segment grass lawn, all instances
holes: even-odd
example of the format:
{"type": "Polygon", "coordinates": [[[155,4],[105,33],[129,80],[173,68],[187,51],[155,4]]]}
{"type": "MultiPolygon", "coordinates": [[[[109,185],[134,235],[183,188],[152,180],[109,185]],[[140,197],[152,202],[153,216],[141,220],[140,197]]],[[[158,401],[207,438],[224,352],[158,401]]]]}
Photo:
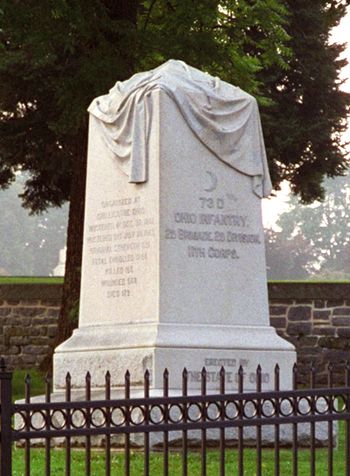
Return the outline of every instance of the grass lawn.
{"type": "MultiPolygon", "coordinates": [[[[31,463],[32,467],[31,476],[42,476],[44,472],[44,449],[33,449],[31,463]]],[[[53,476],[64,475],[65,465],[65,454],[63,450],[53,450],[51,464],[53,476]]],[[[91,474],[95,476],[105,476],[105,462],[103,453],[98,451],[92,451],[91,474]]],[[[72,454],[72,475],[85,476],[84,450],[74,450],[72,454]]],[[[342,442],[334,452],[334,475],[339,476],[345,474],[344,444],[342,442]]],[[[211,449],[207,454],[207,476],[215,476],[219,475],[219,452],[211,449]]],[[[327,476],[327,449],[321,449],[316,451],[316,476],[327,476]]],[[[298,476],[310,476],[310,459],[308,450],[298,450],[299,464],[298,476]]],[[[263,476],[274,476],[274,450],[264,450],[262,472],[263,476]]],[[[191,451],[188,458],[188,475],[193,476],[200,476],[201,472],[200,454],[191,451]]],[[[237,475],[237,450],[227,449],[226,454],[226,475],[237,475]]],[[[163,459],[161,453],[152,453],[150,461],[150,475],[155,476],[161,476],[163,472],[163,459]]],[[[181,453],[171,453],[169,460],[169,475],[174,476],[182,476],[181,453]]],[[[256,472],[255,460],[256,456],[253,448],[244,451],[245,459],[245,476],[254,476],[256,472]]],[[[281,476],[292,475],[291,450],[281,450],[281,459],[280,472],[281,476]]],[[[134,452],[131,457],[131,476],[143,476],[143,454],[139,452],[134,452]]],[[[23,450],[17,448],[14,452],[14,476],[23,476],[24,472],[23,455],[23,450]]],[[[123,475],[124,461],[122,454],[113,452],[112,465],[112,474],[123,475]]]]}
{"type": "Polygon", "coordinates": [[[24,382],[27,374],[31,375],[30,376],[30,390],[31,396],[39,395],[44,394],[45,390],[45,386],[44,377],[38,370],[34,369],[28,370],[16,370],[13,374],[13,380],[12,384],[13,392],[13,401],[15,401],[24,398],[24,382]]]}
{"type": "Polygon", "coordinates": [[[61,277],[36,277],[16,276],[0,276],[0,285],[3,284],[62,284],[63,282],[63,278],[61,277]]]}

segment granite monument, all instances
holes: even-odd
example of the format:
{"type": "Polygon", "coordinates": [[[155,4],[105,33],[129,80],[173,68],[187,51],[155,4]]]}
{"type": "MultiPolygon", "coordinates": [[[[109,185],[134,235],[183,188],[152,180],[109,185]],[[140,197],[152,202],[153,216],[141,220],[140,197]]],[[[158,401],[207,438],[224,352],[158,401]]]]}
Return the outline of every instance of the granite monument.
{"type": "Polygon", "coordinates": [[[178,61],[171,60],[151,71],[137,74],[127,81],[117,83],[108,94],[93,101],[89,109],[90,119],[81,296],[79,326],[68,340],[56,348],[54,358],[54,383],[56,392],[63,388],[68,369],[75,387],[84,387],[86,371],[90,371],[94,388],[103,387],[105,371],[111,371],[113,387],[123,385],[125,369],[129,369],[133,386],[141,386],[145,369],[151,370],[153,391],[162,388],[162,372],[166,366],[170,374],[170,387],[175,391],[180,388],[182,368],[188,368],[189,390],[200,389],[200,372],[203,366],[207,368],[208,391],[218,389],[220,367],[226,368],[227,388],[237,389],[237,372],[240,365],[244,368],[246,388],[255,388],[255,369],[261,363],[263,388],[273,388],[273,368],[277,362],[281,368],[281,387],[290,388],[295,354],[293,346],[278,336],[269,322],[269,315],[263,230],[261,216],[261,199],[270,193],[271,187],[257,103],[254,98],[240,89],[178,61]]]}

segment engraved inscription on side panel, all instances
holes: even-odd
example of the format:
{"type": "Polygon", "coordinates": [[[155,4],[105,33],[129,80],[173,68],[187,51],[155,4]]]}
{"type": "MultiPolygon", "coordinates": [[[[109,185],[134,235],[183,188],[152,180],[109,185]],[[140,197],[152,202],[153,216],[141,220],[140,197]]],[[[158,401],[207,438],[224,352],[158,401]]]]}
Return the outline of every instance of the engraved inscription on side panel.
{"type": "Polygon", "coordinates": [[[148,213],[140,195],[133,197],[126,197],[110,200],[101,201],[95,215],[93,224],[88,225],[86,232],[86,241],[90,263],[93,267],[97,267],[103,274],[100,284],[106,298],[126,299],[134,295],[137,288],[142,285],[140,281],[141,269],[150,258],[150,251],[155,235],[155,226],[154,219],[148,213]]]}
{"type": "MultiPolygon", "coordinates": [[[[225,381],[229,384],[237,384],[239,380],[238,370],[241,366],[243,370],[243,378],[245,383],[251,385],[257,383],[257,374],[253,364],[248,359],[242,358],[237,359],[235,358],[222,358],[206,357],[203,363],[206,370],[206,379],[208,383],[216,383],[220,382],[220,371],[223,366],[225,370],[225,381]]],[[[202,376],[201,371],[197,370],[189,369],[188,374],[190,382],[201,382],[202,376]]],[[[262,384],[268,384],[270,381],[270,372],[262,372],[261,379],[262,384]]]]}
{"type": "Polygon", "coordinates": [[[261,246],[263,239],[257,230],[252,229],[249,216],[242,212],[237,199],[232,193],[220,193],[217,176],[213,172],[205,171],[211,178],[212,185],[208,188],[204,188],[203,192],[198,194],[195,206],[190,210],[183,209],[174,211],[164,231],[164,239],[169,240],[175,240],[184,244],[187,257],[193,259],[207,258],[215,260],[239,260],[242,246],[261,246]]]}

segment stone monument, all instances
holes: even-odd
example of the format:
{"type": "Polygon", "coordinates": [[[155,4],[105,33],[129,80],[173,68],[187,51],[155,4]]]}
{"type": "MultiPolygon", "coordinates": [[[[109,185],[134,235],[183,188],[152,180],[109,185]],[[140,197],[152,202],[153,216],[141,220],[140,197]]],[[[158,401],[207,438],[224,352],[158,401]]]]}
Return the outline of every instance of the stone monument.
{"type": "Polygon", "coordinates": [[[65,270],[66,254],[67,248],[66,246],[60,250],[59,253],[59,259],[58,263],[54,269],[53,270],[53,276],[64,276],[65,274],[65,270]]]}
{"type": "Polygon", "coordinates": [[[89,108],[90,118],[86,204],[79,327],[68,340],[56,348],[54,358],[54,384],[56,392],[64,387],[66,371],[71,371],[73,386],[84,387],[86,371],[90,371],[94,388],[104,386],[104,374],[109,369],[114,387],[124,384],[124,371],[129,368],[133,386],[142,385],[144,370],[150,369],[153,390],[161,389],[163,369],[167,367],[170,374],[170,387],[175,391],[181,387],[181,372],[185,366],[188,370],[190,391],[200,388],[200,371],[204,365],[208,373],[207,390],[214,391],[218,388],[221,365],[226,369],[227,389],[237,388],[237,370],[243,365],[246,387],[255,388],[255,373],[258,363],[262,366],[263,388],[273,388],[273,368],[277,362],[281,368],[281,387],[290,387],[295,353],[293,346],[278,336],[269,323],[269,315],[263,230],[261,216],[261,198],[269,194],[271,188],[257,104],[255,99],[240,89],[178,61],[172,60],[149,72],[137,74],[125,82],[118,82],[108,95],[95,99],[89,108]]]}

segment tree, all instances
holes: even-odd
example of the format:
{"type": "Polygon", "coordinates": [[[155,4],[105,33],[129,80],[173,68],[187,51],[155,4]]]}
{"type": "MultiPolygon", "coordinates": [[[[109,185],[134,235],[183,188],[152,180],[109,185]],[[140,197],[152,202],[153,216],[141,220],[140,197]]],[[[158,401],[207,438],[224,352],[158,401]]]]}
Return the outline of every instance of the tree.
{"type": "MultiPolygon", "coordinates": [[[[60,320],[59,341],[67,338],[75,324],[68,319],[69,311],[76,306],[79,292],[86,161],[87,123],[86,108],[93,98],[106,92],[116,81],[130,76],[134,71],[151,68],[172,57],[183,60],[237,85],[258,97],[261,105],[265,106],[264,121],[267,132],[267,142],[272,158],[273,179],[276,186],[281,178],[286,178],[283,149],[275,138],[280,132],[279,124],[284,112],[278,103],[284,78],[289,76],[286,67],[290,52],[286,46],[286,11],[282,0],[205,0],[200,2],[169,0],[77,0],[73,2],[38,0],[1,0],[0,83],[0,183],[4,186],[9,185],[17,168],[29,171],[31,175],[23,195],[24,205],[38,212],[50,206],[58,206],[70,199],[67,263],[63,302],[60,320]]],[[[337,164],[334,160],[326,173],[341,173],[344,159],[340,154],[337,164]]],[[[305,160],[300,152],[306,147],[303,141],[303,147],[299,147],[293,161],[295,167],[305,160]]],[[[294,189],[310,196],[308,183],[304,181],[294,189]]],[[[339,64],[332,78],[335,89],[339,64]]],[[[342,12],[339,6],[334,6],[338,18],[342,12]]],[[[288,177],[292,180],[299,176],[290,173],[288,177]]],[[[318,40],[324,46],[324,37],[318,40]]],[[[304,172],[312,175],[312,169],[304,172]]],[[[344,118],[345,105],[341,111],[344,118]]]]}
{"type": "Polygon", "coordinates": [[[291,236],[286,236],[283,232],[279,232],[269,228],[265,232],[266,260],[267,264],[267,279],[276,280],[305,279],[309,277],[310,257],[312,250],[312,246],[309,240],[299,233],[291,236]]]}
{"type": "Polygon", "coordinates": [[[9,190],[0,192],[1,209],[0,220],[0,274],[34,276],[46,276],[52,273],[53,269],[57,264],[59,256],[59,250],[65,246],[67,222],[66,215],[66,206],[53,210],[49,213],[29,216],[28,211],[21,206],[18,196],[23,190],[23,175],[16,176],[16,181],[9,190]]]}
{"type": "Polygon", "coordinates": [[[349,111],[349,94],[340,90],[339,70],[348,62],[340,57],[345,45],[330,44],[330,35],[333,28],[337,26],[346,12],[350,0],[315,0],[311,1],[299,0],[286,0],[291,15],[287,30],[291,38],[290,45],[294,54],[290,58],[288,71],[273,69],[270,80],[263,71],[266,87],[270,89],[273,105],[266,109],[263,123],[267,139],[268,153],[273,181],[276,187],[284,179],[289,180],[293,193],[300,195],[302,202],[307,203],[324,198],[323,178],[343,175],[349,163],[349,157],[343,143],[342,134],[347,128],[346,118],[349,111]]]}
{"type": "Polygon", "coordinates": [[[15,2],[3,0],[1,4],[1,43],[0,78],[2,85],[0,97],[0,183],[5,187],[13,180],[16,169],[28,171],[30,175],[22,195],[24,206],[39,214],[49,206],[61,206],[65,201],[70,200],[67,252],[67,264],[60,321],[60,329],[57,342],[64,340],[71,332],[76,323],[69,318],[72,309],[76,309],[79,295],[86,167],[87,123],[86,109],[92,98],[106,91],[117,79],[124,79],[132,74],[134,55],[130,46],[134,40],[134,27],[136,2],[123,0],[116,2],[108,0],[97,2],[92,0],[69,3],[63,0],[55,2],[30,0],[15,2]]]}
{"type": "Polygon", "coordinates": [[[273,270],[273,274],[269,273],[269,277],[273,279],[304,278],[329,279],[350,279],[350,183],[349,176],[333,179],[329,179],[325,182],[326,194],[324,201],[305,206],[300,205],[295,197],[291,197],[288,210],[281,215],[277,222],[280,232],[268,230],[267,259],[269,270],[273,270]]]}

